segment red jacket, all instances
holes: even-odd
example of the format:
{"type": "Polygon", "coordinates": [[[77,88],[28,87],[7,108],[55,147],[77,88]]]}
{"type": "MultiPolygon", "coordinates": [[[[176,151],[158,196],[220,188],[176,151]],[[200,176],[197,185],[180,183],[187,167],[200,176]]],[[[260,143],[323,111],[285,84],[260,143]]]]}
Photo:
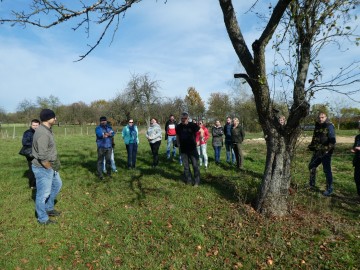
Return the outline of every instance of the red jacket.
{"type": "Polygon", "coordinates": [[[204,135],[203,133],[203,138],[200,138],[200,132],[199,130],[196,134],[196,143],[198,146],[201,145],[206,144],[209,138],[209,132],[207,128],[203,125],[202,127],[201,125],[201,130],[202,128],[204,135]]]}

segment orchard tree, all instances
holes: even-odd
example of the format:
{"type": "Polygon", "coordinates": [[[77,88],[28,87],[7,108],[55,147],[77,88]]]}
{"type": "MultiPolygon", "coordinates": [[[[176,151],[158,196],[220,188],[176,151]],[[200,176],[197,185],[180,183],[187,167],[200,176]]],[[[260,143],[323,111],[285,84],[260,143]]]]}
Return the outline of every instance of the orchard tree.
{"type": "Polygon", "coordinates": [[[142,119],[146,122],[149,127],[150,124],[151,116],[154,112],[155,105],[159,103],[161,99],[159,95],[159,87],[160,89],[159,82],[155,80],[150,78],[149,74],[145,74],[141,75],[137,74],[133,74],[125,90],[126,95],[128,96],[132,106],[133,110],[137,111],[142,119]]]}
{"type": "Polygon", "coordinates": [[[187,110],[193,119],[194,118],[199,119],[204,117],[205,109],[205,105],[198,91],[193,87],[189,87],[187,91],[187,94],[184,99],[184,103],[186,104],[187,110]]]}
{"type": "MultiPolygon", "coordinates": [[[[341,42],[348,38],[352,38],[353,30],[351,24],[353,8],[358,6],[360,0],[287,0],[269,1],[269,18],[262,14],[261,18],[265,24],[262,31],[256,39],[252,41],[251,46],[246,42],[236,16],[247,11],[235,11],[231,0],[219,0],[226,28],[235,52],[245,71],[235,76],[247,81],[253,93],[260,126],[266,136],[267,155],[264,173],[256,207],[258,211],[266,215],[282,216],[288,214],[288,206],[287,199],[291,176],[291,165],[294,155],[294,149],[300,133],[300,124],[309,112],[309,101],[318,90],[325,89],[340,92],[339,87],[349,84],[360,82],[353,75],[352,71],[358,72],[358,66],[350,64],[327,82],[322,82],[323,74],[321,64],[316,59],[323,48],[330,43],[341,42]],[[269,72],[265,54],[272,51],[280,60],[284,60],[283,64],[270,63],[278,68],[273,73],[276,78],[281,77],[286,79],[291,89],[289,99],[289,114],[285,128],[279,125],[272,95],[276,89],[271,89],[268,76],[269,72]]],[[[76,21],[75,30],[84,26],[87,32],[91,22],[104,25],[103,31],[97,40],[80,59],[84,58],[93,51],[113,24],[116,32],[122,16],[134,4],[142,2],[141,0],[111,1],[71,1],[68,6],[61,1],[53,0],[31,0],[31,9],[27,12],[23,10],[14,11],[10,19],[0,19],[0,23],[17,23],[23,25],[29,24],[45,28],[49,28],[72,19],[76,21]],[[40,19],[45,15],[47,19],[40,19]]],[[[264,2],[254,0],[253,9],[264,2]]],[[[258,28],[259,24],[255,21],[254,27],[258,28]]]]}
{"type": "Polygon", "coordinates": [[[222,121],[233,112],[231,111],[233,110],[231,101],[228,94],[217,92],[215,93],[211,93],[209,98],[208,100],[208,104],[209,106],[207,112],[207,118],[212,119],[210,120],[214,121],[217,119],[221,121],[222,121]]]}
{"type": "Polygon", "coordinates": [[[17,108],[17,112],[20,119],[17,119],[17,121],[31,121],[31,119],[36,118],[36,119],[39,118],[39,110],[35,104],[31,100],[25,99],[18,104],[17,108]]]}

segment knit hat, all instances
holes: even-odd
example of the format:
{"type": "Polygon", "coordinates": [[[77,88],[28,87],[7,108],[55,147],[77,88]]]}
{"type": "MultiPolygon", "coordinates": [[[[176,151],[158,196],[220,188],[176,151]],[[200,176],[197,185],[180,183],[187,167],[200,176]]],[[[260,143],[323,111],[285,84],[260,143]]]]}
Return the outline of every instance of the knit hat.
{"type": "Polygon", "coordinates": [[[55,118],[55,114],[54,111],[53,111],[49,109],[43,109],[40,113],[40,120],[43,121],[47,121],[53,118],[55,118]]]}
{"type": "Polygon", "coordinates": [[[105,116],[101,116],[103,117],[100,117],[100,122],[103,121],[107,121],[107,118],[105,116]]]}

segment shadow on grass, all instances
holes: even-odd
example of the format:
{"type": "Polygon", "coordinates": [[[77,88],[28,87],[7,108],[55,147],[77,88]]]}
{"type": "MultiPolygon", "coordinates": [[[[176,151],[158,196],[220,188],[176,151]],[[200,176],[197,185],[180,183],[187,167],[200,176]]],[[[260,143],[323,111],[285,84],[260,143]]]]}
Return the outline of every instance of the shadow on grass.
{"type": "MultiPolygon", "coordinates": [[[[140,205],[144,204],[143,203],[146,199],[147,195],[154,194],[158,194],[162,192],[164,192],[165,191],[159,188],[152,188],[144,187],[142,183],[142,179],[144,176],[143,170],[141,170],[140,173],[135,173],[135,174],[131,176],[129,183],[130,187],[130,189],[136,196],[137,197],[132,200],[132,203],[136,203],[136,202],[140,205]]],[[[145,175],[149,174],[147,172],[145,175]]]]}
{"type": "Polygon", "coordinates": [[[205,174],[202,178],[202,182],[207,185],[214,187],[221,196],[230,201],[235,202],[242,202],[248,204],[255,205],[257,197],[257,193],[259,185],[261,181],[262,175],[258,173],[248,170],[240,170],[238,176],[232,176],[214,175],[210,173],[205,174]]]}

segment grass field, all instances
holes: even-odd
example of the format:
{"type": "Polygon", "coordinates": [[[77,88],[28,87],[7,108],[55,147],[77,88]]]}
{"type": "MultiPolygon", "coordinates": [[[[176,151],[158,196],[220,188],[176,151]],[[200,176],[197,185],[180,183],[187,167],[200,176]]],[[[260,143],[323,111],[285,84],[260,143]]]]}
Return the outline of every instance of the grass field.
{"type": "MultiPolygon", "coordinates": [[[[99,182],[96,176],[96,147],[94,135],[64,135],[64,130],[54,127],[58,149],[62,163],[61,175],[63,183],[56,208],[63,212],[55,226],[40,226],[35,219],[33,195],[27,184],[26,171],[27,166],[25,158],[17,154],[20,148],[21,136],[0,139],[1,154],[0,161],[0,212],[0,269],[248,269],[360,269],[360,206],[352,176],[353,170],[351,163],[350,144],[338,144],[333,159],[334,195],[328,198],[321,195],[325,185],[324,175],[320,166],[317,181],[319,192],[311,192],[306,188],[308,180],[307,164],[311,154],[305,150],[305,146],[299,146],[293,168],[292,184],[297,192],[288,197],[292,212],[288,217],[280,219],[266,219],[256,213],[251,206],[255,198],[265,163],[265,145],[261,143],[244,143],[245,170],[237,173],[232,166],[225,163],[225,149],[222,150],[222,165],[214,165],[212,146],[207,146],[210,162],[208,171],[201,169],[201,186],[196,188],[182,184],[182,168],[178,162],[165,160],[165,140],[160,147],[161,156],[159,168],[152,170],[150,148],[143,135],[141,136],[136,170],[125,170],[126,151],[120,136],[116,137],[115,157],[119,172],[109,181],[99,182]]],[[[248,134],[255,139],[256,135],[248,134]]]]}

